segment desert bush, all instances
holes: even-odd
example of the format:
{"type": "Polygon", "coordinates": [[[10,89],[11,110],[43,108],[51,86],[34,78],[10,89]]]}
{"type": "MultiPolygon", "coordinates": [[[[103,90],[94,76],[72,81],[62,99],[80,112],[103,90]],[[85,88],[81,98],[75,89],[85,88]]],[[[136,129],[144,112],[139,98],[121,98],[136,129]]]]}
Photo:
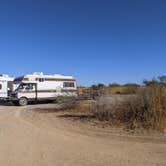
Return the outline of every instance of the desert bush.
{"type": "Polygon", "coordinates": [[[123,117],[122,122],[126,123],[128,127],[132,129],[141,127],[147,129],[153,129],[160,130],[164,130],[166,126],[166,90],[164,86],[158,85],[157,84],[149,87],[148,87],[137,94],[137,97],[132,99],[133,100],[127,100],[129,101],[123,103],[123,113],[122,111],[123,117]]]}
{"type": "Polygon", "coordinates": [[[120,109],[122,101],[123,101],[125,97],[126,99],[126,97],[119,95],[113,95],[109,97],[101,97],[97,100],[91,104],[91,109],[90,109],[92,114],[93,114],[96,119],[103,121],[118,120],[116,112],[120,109]]]}
{"type": "Polygon", "coordinates": [[[97,103],[93,103],[91,107],[91,112],[93,113],[94,117],[102,121],[107,120],[107,121],[111,119],[112,119],[113,116],[112,109],[109,108],[111,107],[107,104],[105,103],[95,102],[97,103]]]}
{"type": "Polygon", "coordinates": [[[127,83],[129,84],[125,84],[124,87],[126,87],[126,91],[125,89],[124,94],[136,94],[140,87],[141,86],[137,84],[127,83]]]}
{"type": "Polygon", "coordinates": [[[91,110],[95,117],[100,120],[105,120],[109,121],[123,124],[128,128],[133,129],[140,128],[149,129],[153,129],[162,131],[165,130],[166,126],[166,90],[164,86],[156,84],[145,88],[140,90],[137,94],[130,97],[124,97],[124,100],[118,100],[115,102],[110,102],[102,100],[99,100],[95,102],[92,106],[91,110]]]}
{"type": "Polygon", "coordinates": [[[60,105],[60,109],[64,110],[68,110],[77,108],[78,106],[78,102],[76,98],[74,97],[58,97],[56,102],[60,105]]]}

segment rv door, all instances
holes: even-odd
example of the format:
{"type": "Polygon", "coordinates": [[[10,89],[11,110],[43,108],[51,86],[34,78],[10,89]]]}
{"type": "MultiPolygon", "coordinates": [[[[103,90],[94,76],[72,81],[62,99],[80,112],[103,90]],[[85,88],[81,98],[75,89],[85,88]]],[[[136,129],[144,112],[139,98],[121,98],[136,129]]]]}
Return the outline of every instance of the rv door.
{"type": "Polygon", "coordinates": [[[31,84],[27,84],[26,90],[27,90],[28,93],[29,91],[29,98],[37,100],[37,84],[33,83],[29,83],[31,84]]]}
{"type": "Polygon", "coordinates": [[[19,98],[24,97],[28,98],[29,99],[36,100],[37,98],[37,87],[35,83],[22,83],[24,84],[20,84],[19,88],[18,86],[18,91],[20,95],[19,94],[19,98]]]}
{"type": "Polygon", "coordinates": [[[8,95],[9,97],[14,89],[13,88],[13,81],[8,81],[7,85],[8,95]]]}

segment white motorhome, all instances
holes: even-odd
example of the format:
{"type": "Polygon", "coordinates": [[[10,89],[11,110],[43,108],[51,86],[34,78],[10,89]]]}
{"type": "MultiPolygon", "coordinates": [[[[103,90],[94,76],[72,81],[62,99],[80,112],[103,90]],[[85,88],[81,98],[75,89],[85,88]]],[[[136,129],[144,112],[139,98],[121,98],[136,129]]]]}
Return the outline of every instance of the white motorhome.
{"type": "Polygon", "coordinates": [[[4,74],[0,74],[0,99],[4,99],[8,98],[10,91],[11,93],[14,89],[13,82],[14,78],[12,77],[7,76],[9,75],[4,74]]]}
{"type": "Polygon", "coordinates": [[[14,79],[14,84],[19,85],[17,89],[12,93],[11,98],[14,104],[18,104],[21,106],[27,105],[28,103],[28,101],[45,100],[55,100],[57,97],[62,96],[76,97],[77,95],[77,87],[75,78],[71,76],[66,76],[57,74],[53,75],[44,75],[43,73],[39,73],[35,72],[35,73],[22,76],[14,79]]]}

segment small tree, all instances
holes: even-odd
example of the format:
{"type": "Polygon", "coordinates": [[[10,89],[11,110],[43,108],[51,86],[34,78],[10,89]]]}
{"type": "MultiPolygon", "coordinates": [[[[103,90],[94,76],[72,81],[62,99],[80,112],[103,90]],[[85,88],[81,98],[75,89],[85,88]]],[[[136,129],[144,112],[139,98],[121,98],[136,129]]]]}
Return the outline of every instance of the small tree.
{"type": "Polygon", "coordinates": [[[101,83],[100,83],[96,85],[95,84],[90,87],[94,90],[98,90],[105,87],[105,85],[101,83]]]}
{"type": "Polygon", "coordinates": [[[158,84],[166,86],[166,76],[160,76],[156,78],[155,77],[151,80],[146,80],[146,79],[142,82],[147,86],[149,86],[158,84]]]}
{"type": "Polygon", "coordinates": [[[159,84],[159,81],[155,78],[154,78],[151,80],[144,79],[143,83],[147,86],[158,84],[159,84]]]}
{"type": "Polygon", "coordinates": [[[159,76],[158,78],[161,84],[165,84],[166,86],[166,76],[159,76]]]}
{"type": "Polygon", "coordinates": [[[125,93],[128,94],[135,94],[140,86],[140,85],[133,83],[128,83],[123,86],[127,88],[126,89],[125,93]]]}
{"type": "Polygon", "coordinates": [[[111,83],[107,86],[112,87],[120,87],[121,85],[117,83],[111,83]]]}

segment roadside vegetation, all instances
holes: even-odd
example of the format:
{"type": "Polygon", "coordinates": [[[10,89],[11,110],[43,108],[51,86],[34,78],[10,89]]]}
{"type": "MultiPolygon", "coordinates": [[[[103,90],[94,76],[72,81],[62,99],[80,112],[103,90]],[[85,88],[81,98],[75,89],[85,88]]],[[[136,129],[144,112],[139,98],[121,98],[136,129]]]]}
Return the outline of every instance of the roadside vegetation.
{"type": "Polygon", "coordinates": [[[58,102],[61,106],[61,110],[68,111],[69,114],[74,112],[74,114],[78,114],[80,116],[66,116],[69,117],[75,117],[80,118],[84,117],[87,120],[94,120],[99,122],[117,126],[121,126],[124,128],[131,130],[141,129],[150,130],[155,130],[165,132],[166,128],[166,76],[155,78],[151,80],[144,80],[144,85],[131,84],[121,85],[115,83],[108,86],[102,84],[94,85],[89,88],[82,87],[82,94],[79,95],[79,99],[73,99],[68,98],[68,99],[59,98],[58,102]],[[110,88],[114,88],[121,93],[111,93],[110,88]]]}
{"type": "Polygon", "coordinates": [[[115,103],[114,104],[109,102],[109,100],[104,100],[98,99],[94,104],[93,102],[92,107],[91,112],[94,114],[95,118],[101,121],[108,121],[112,124],[124,125],[126,128],[131,129],[152,129],[160,131],[164,131],[166,126],[166,90],[164,86],[156,84],[157,85],[152,85],[141,90],[136,93],[138,94],[129,97],[125,97],[124,100],[119,101],[115,103]]]}

